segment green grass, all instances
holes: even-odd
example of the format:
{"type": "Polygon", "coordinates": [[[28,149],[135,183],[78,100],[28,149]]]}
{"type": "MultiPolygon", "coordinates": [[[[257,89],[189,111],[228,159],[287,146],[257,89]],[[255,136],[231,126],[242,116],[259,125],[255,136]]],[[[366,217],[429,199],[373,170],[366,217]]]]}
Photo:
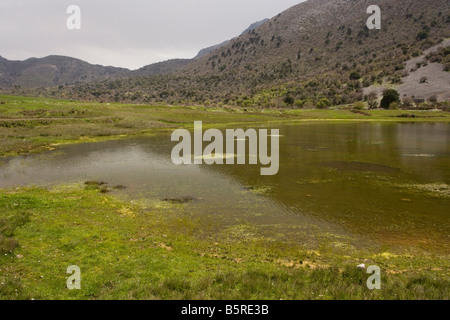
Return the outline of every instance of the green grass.
{"type": "Polygon", "coordinates": [[[340,253],[325,244],[315,251],[305,249],[300,244],[281,242],[243,234],[242,230],[250,226],[237,226],[241,231],[231,235],[229,230],[223,230],[212,237],[208,230],[215,230],[216,222],[187,215],[178,210],[180,204],[160,207],[155,200],[151,206],[119,200],[114,194],[102,194],[100,190],[80,184],[60,187],[49,190],[34,188],[19,188],[0,191],[0,230],[4,239],[14,239],[15,246],[3,248],[0,260],[0,299],[302,299],[450,299],[450,278],[448,257],[424,252],[393,253],[385,250],[373,251],[352,248],[340,253]],[[367,265],[377,264],[382,270],[382,290],[371,291],[366,288],[367,273],[355,267],[363,262],[367,265]],[[66,268],[74,264],[81,268],[81,290],[67,290],[66,285],[66,268]]]}
{"type": "MultiPolygon", "coordinates": [[[[55,189],[25,188],[0,190],[0,299],[450,299],[450,266],[448,255],[419,251],[392,252],[389,248],[361,250],[353,247],[340,250],[325,240],[315,252],[293,241],[280,241],[260,236],[246,223],[221,230],[219,222],[211,218],[189,215],[182,209],[189,201],[150,199],[131,203],[118,198],[113,188],[106,188],[101,182],[91,181],[85,184],[64,186],[55,189]],[[382,291],[369,291],[365,284],[368,274],[355,267],[361,263],[379,265],[382,270],[382,291]],[[70,291],[66,287],[66,268],[78,264],[82,274],[82,289],[70,291]]],[[[0,96],[0,156],[11,156],[53,148],[61,144],[121,138],[132,135],[150,134],[181,127],[192,128],[194,120],[202,120],[205,127],[242,124],[313,121],[450,121],[449,113],[435,111],[414,111],[420,118],[398,118],[402,111],[374,110],[369,117],[346,110],[320,110],[254,109],[153,106],[100,103],[7,96],[0,96]]]]}
{"type": "Polygon", "coordinates": [[[450,121],[450,113],[441,111],[417,111],[411,112],[383,110],[368,111],[372,116],[367,116],[354,113],[348,110],[301,110],[279,109],[239,108],[224,107],[220,108],[160,106],[137,105],[114,103],[102,103],[10,96],[0,95],[0,156],[13,156],[46,150],[54,148],[61,144],[86,142],[121,138],[125,136],[144,134],[150,134],[182,127],[192,128],[194,121],[203,121],[205,127],[215,127],[227,125],[284,122],[315,121],[323,120],[328,121],[450,121]],[[420,118],[397,118],[404,113],[413,113],[420,118]]]}

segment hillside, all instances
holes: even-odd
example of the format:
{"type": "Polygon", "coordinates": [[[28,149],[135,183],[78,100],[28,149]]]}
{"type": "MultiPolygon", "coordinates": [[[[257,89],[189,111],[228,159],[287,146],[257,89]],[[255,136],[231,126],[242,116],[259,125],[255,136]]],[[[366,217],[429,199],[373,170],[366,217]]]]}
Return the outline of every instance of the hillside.
{"type": "Polygon", "coordinates": [[[129,77],[132,76],[145,76],[158,75],[169,74],[177,71],[181,69],[187,65],[193,60],[190,59],[173,59],[165,61],[156,63],[145,66],[139,69],[126,74],[124,75],[129,77]]]}
{"type": "MultiPolygon", "coordinates": [[[[199,52],[197,55],[194,59],[198,59],[203,57],[224,46],[230,42],[232,40],[228,40],[219,44],[208,47],[201,50],[199,52]]],[[[259,27],[261,25],[268,21],[270,19],[266,19],[259,21],[252,24],[245,30],[242,32],[240,36],[244,35],[248,32],[259,27]]]]}
{"type": "Polygon", "coordinates": [[[11,61],[0,57],[0,87],[10,87],[15,86],[30,87],[34,87],[38,86],[47,87],[62,85],[70,83],[83,82],[87,82],[100,79],[104,79],[127,72],[127,69],[111,67],[106,67],[98,65],[93,65],[78,59],[61,56],[50,56],[43,58],[31,58],[24,61],[11,61]]]}
{"type": "MultiPolygon", "coordinates": [[[[132,71],[122,68],[106,67],[98,65],[93,65],[78,59],[62,56],[50,56],[40,59],[32,58],[22,61],[10,61],[0,56],[0,88],[9,88],[15,86],[19,86],[27,88],[40,87],[51,87],[63,85],[67,85],[81,82],[83,83],[108,79],[114,76],[114,78],[121,77],[131,78],[135,77],[148,76],[172,74],[182,69],[194,60],[207,55],[213,51],[227,44],[231,40],[227,40],[220,44],[205,48],[200,50],[196,57],[192,59],[172,59],[147,65],[137,70],[132,71]]],[[[269,19],[266,19],[252,24],[241,34],[243,34],[256,28],[269,19]]]]}
{"type": "MultiPolygon", "coordinates": [[[[364,89],[373,86],[398,87],[408,76],[410,71],[406,67],[407,62],[424,54],[426,50],[440,43],[450,36],[450,0],[414,0],[402,1],[378,0],[382,13],[382,30],[370,30],[365,26],[369,15],[365,12],[372,1],[334,0],[310,0],[293,7],[201,58],[193,60],[171,75],[129,76],[116,80],[105,80],[65,87],[61,90],[50,89],[40,90],[38,94],[110,101],[162,102],[176,104],[219,104],[245,106],[282,107],[287,106],[308,107],[344,104],[364,100],[364,89]]],[[[447,64],[450,57],[446,50],[440,54],[443,64],[447,64]]],[[[413,96],[414,87],[407,93],[413,96]]]]}
{"type": "Polygon", "coordinates": [[[227,40],[223,42],[222,43],[205,48],[199,51],[197,55],[193,58],[195,59],[199,59],[205,56],[206,56],[212,52],[224,46],[230,42],[230,40],[227,40]]]}
{"type": "MultiPolygon", "coordinates": [[[[446,39],[440,44],[432,47],[424,51],[422,55],[413,58],[406,62],[406,65],[401,82],[396,88],[402,98],[406,97],[411,98],[405,100],[426,101],[430,100],[445,101],[450,100],[450,72],[447,71],[450,70],[450,39],[446,39]]],[[[374,93],[380,98],[384,90],[392,86],[390,83],[383,83],[382,85],[378,84],[373,85],[363,90],[364,94],[367,95],[374,93]]]]}
{"type": "MultiPolygon", "coordinates": [[[[414,57],[421,55],[424,50],[450,36],[450,1],[444,0],[378,1],[382,14],[382,30],[367,30],[366,21],[369,16],[366,11],[372,1],[328,0],[309,0],[286,11],[251,32],[236,39],[212,54],[190,64],[185,71],[185,75],[194,76],[222,75],[224,82],[224,88],[230,88],[229,94],[238,90],[244,94],[254,96],[259,91],[277,86],[286,86],[285,90],[297,98],[316,99],[322,96],[330,99],[335,103],[343,103],[360,98],[360,89],[377,83],[399,84],[405,73],[405,62],[414,57]]],[[[265,103],[265,97],[256,96],[256,103],[265,103]]]]}
{"type": "MultiPolygon", "coordinates": [[[[227,40],[222,43],[205,48],[200,50],[196,56],[192,59],[173,59],[161,62],[151,64],[125,75],[129,77],[142,76],[162,75],[171,74],[179,71],[189,64],[194,60],[203,57],[220,48],[224,46],[230,42],[230,40],[227,40]]],[[[251,24],[241,35],[246,33],[256,28],[268,20],[266,19],[261,21],[251,24]]]]}

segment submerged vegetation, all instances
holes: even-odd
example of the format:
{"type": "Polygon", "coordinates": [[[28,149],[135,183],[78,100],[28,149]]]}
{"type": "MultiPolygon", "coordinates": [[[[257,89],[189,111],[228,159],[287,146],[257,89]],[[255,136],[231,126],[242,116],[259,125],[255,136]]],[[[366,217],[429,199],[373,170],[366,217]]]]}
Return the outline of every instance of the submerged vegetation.
{"type": "MultiPolygon", "coordinates": [[[[292,166],[272,184],[255,179],[244,180],[240,171],[233,174],[240,179],[235,203],[243,206],[241,213],[222,204],[222,214],[210,214],[225,197],[221,190],[211,206],[196,210],[207,196],[191,193],[191,189],[175,194],[133,194],[133,201],[119,190],[137,188],[130,180],[118,180],[125,185],[106,183],[96,176],[85,177],[77,183],[47,187],[11,187],[0,190],[0,299],[380,299],[450,299],[449,225],[445,210],[450,198],[449,182],[440,176],[434,180],[410,178],[409,172],[399,175],[401,163],[390,161],[393,157],[418,160],[436,155],[409,147],[409,143],[423,146],[432,140],[411,141],[421,132],[401,144],[402,130],[390,127],[388,137],[395,149],[382,147],[382,129],[376,132],[378,141],[369,140],[370,132],[329,130],[329,138],[333,133],[349,140],[342,143],[318,143],[319,129],[294,135],[299,140],[285,146],[292,166]],[[298,214],[302,220],[279,222],[285,211],[265,216],[261,209],[265,205],[245,207],[239,200],[245,196],[274,201],[298,214]],[[67,267],[75,265],[81,269],[81,290],[67,290],[67,267]],[[381,270],[381,290],[369,290],[367,267],[377,265],[381,270]],[[328,148],[330,157],[325,160],[322,151],[328,148]],[[337,229],[325,228],[325,223],[331,222],[337,229]],[[380,144],[374,152],[370,143],[380,144]],[[353,232],[339,233],[339,227],[353,232]],[[374,242],[364,241],[373,235],[374,242]],[[308,152],[310,157],[298,157],[308,152]]],[[[367,4],[361,1],[309,1],[293,7],[261,25],[231,40],[205,56],[189,61],[170,61],[133,71],[95,66],[68,58],[52,56],[23,63],[2,59],[0,92],[13,95],[0,95],[0,159],[53,149],[61,145],[108,140],[140,135],[167,134],[178,128],[192,129],[194,121],[202,121],[204,128],[231,126],[273,126],[311,121],[450,122],[447,78],[450,65],[448,0],[409,1],[408,9],[399,1],[379,0],[383,11],[383,29],[370,31],[365,24],[367,4]]],[[[437,161],[448,162],[448,148],[435,157],[437,161]]]]}
{"type": "MultiPolygon", "coordinates": [[[[203,200],[185,193],[176,197],[159,197],[129,200],[118,192],[128,186],[110,184],[100,180],[83,180],[77,184],[48,188],[26,187],[0,189],[0,299],[387,299],[450,299],[450,266],[448,256],[444,251],[429,251],[411,247],[396,248],[383,245],[368,248],[354,245],[344,238],[319,230],[314,248],[289,236],[285,229],[274,226],[272,231],[243,219],[224,223],[218,216],[195,215],[188,209],[203,200]],[[369,276],[364,269],[356,268],[360,264],[380,266],[382,273],[382,290],[370,291],[365,284],[369,276]],[[79,265],[82,275],[81,291],[66,289],[67,266],[79,265]]],[[[213,107],[180,107],[113,104],[5,96],[0,96],[0,156],[10,156],[54,148],[61,144],[84,142],[169,131],[179,127],[191,128],[194,120],[202,120],[205,126],[293,123],[304,121],[450,121],[449,113],[444,111],[412,110],[415,117],[399,118],[405,110],[366,110],[359,114],[350,106],[328,110],[316,109],[272,109],[213,107]]],[[[388,167],[351,162],[322,163],[331,170],[339,169],[357,173],[393,171],[388,167]]],[[[416,192],[426,192],[439,198],[448,198],[448,184],[412,184],[394,186],[416,192]]],[[[247,183],[240,192],[263,197],[272,191],[272,186],[247,183]]],[[[323,178],[319,180],[298,180],[298,186],[337,183],[323,178]]],[[[308,191],[302,197],[314,199],[308,191]]]]}
{"type": "Polygon", "coordinates": [[[10,96],[0,95],[0,156],[12,156],[54,148],[61,144],[86,142],[117,138],[131,135],[148,134],[170,130],[182,127],[192,128],[194,121],[203,121],[204,127],[239,124],[272,123],[323,120],[385,121],[397,121],[399,116],[409,121],[450,121],[450,113],[442,110],[414,110],[405,117],[405,110],[371,110],[357,112],[350,106],[337,107],[329,110],[321,109],[273,109],[226,107],[214,107],[192,106],[188,107],[157,105],[157,106],[133,104],[87,102],[67,100],[10,96]]]}
{"type": "Polygon", "coordinates": [[[177,210],[178,205],[161,207],[155,202],[129,202],[79,184],[46,190],[37,188],[19,188],[0,191],[0,215],[2,239],[11,239],[14,245],[2,244],[2,254],[0,258],[0,299],[258,299],[450,299],[450,278],[448,257],[422,252],[390,252],[382,248],[378,250],[362,250],[354,248],[338,249],[325,243],[317,250],[311,250],[287,239],[282,242],[260,237],[250,224],[237,224],[217,233],[215,221],[206,218],[196,219],[177,210]],[[364,269],[356,268],[361,263],[379,265],[382,269],[382,290],[369,291],[365,283],[369,276],[364,269]],[[79,265],[82,275],[81,290],[70,291],[66,287],[66,268],[71,265],[79,265]]]}

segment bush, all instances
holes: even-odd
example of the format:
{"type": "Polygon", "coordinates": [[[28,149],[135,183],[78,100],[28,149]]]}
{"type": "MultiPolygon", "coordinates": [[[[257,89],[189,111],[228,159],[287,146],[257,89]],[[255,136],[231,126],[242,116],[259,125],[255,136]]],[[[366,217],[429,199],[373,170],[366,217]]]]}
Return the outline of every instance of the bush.
{"type": "Polygon", "coordinates": [[[244,100],[242,103],[242,107],[248,107],[252,106],[253,102],[252,100],[248,99],[244,100]]]}
{"type": "Polygon", "coordinates": [[[380,107],[384,109],[389,109],[391,103],[396,102],[396,103],[400,103],[400,96],[398,92],[394,89],[388,89],[383,93],[383,97],[381,101],[380,107]]]}
{"type": "Polygon", "coordinates": [[[433,95],[429,97],[428,101],[432,103],[437,103],[437,96],[435,95],[433,95]]]}
{"type": "Polygon", "coordinates": [[[365,106],[364,102],[359,101],[355,103],[354,102],[353,109],[356,110],[362,110],[366,107],[365,106]]]}
{"type": "Polygon", "coordinates": [[[425,31],[421,31],[417,34],[416,39],[419,41],[423,40],[427,38],[428,38],[428,33],[425,31]]]}
{"type": "Polygon", "coordinates": [[[304,104],[303,105],[304,108],[309,109],[313,109],[314,107],[314,105],[312,101],[310,100],[306,100],[304,104]]]}
{"type": "Polygon", "coordinates": [[[371,91],[367,96],[367,100],[371,101],[372,100],[376,100],[377,98],[377,93],[373,91],[371,91]]]}
{"type": "Polygon", "coordinates": [[[294,105],[298,107],[298,108],[302,108],[304,106],[305,102],[305,100],[295,100],[294,103],[294,105]]]}
{"type": "Polygon", "coordinates": [[[378,102],[376,101],[378,100],[372,100],[368,101],[369,110],[370,109],[377,109],[379,106],[378,102]]]}
{"type": "Polygon", "coordinates": [[[286,96],[283,101],[288,105],[291,106],[293,105],[295,101],[294,98],[293,98],[290,96],[286,96]]]}
{"type": "Polygon", "coordinates": [[[326,105],[320,101],[319,100],[316,104],[316,107],[319,109],[325,109],[326,107],[326,105]]]}
{"type": "Polygon", "coordinates": [[[402,106],[406,108],[408,108],[412,107],[414,102],[412,98],[408,97],[404,97],[402,102],[403,103],[402,106]]]}
{"type": "Polygon", "coordinates": [[[331,102],[328,99],[324,98],[320,100],[316,103],[316,107],[319,109],[323,109],[327,107],[331,106],[331,102]]]}
{"type": "Polygon", "coordinates": [[[390,110],[398,110],[399,108],[399,103],[397,102],[392,102],[391,104],[390,102],[389,109],[390,110]]]}
{"type": "Polygon", "coordinates": [[[353,71],[352,73],[351,71],[349,78],[352,80],[358,80],[362,77],[361,76],[357,71],[353,71]]]}

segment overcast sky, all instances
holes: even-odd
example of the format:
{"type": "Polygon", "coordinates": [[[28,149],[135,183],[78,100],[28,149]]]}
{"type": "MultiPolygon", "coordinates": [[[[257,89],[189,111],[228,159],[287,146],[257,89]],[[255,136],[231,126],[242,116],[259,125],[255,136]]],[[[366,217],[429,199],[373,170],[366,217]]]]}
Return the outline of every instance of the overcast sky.
{"type": "Polygon", "coordinates": [[[151,63],[174,58],[193,58],[201,48],[217,44],[238,35],[252,23],[266,18],[270,18],[303,0],[129,0],[125,1],[105,0],[0,0],[0,55],[11,60],[22,60],[32,57],[42,57],[53,54],[75,57],[91,63],[123,67],[135,69],[151,63]],[[81,9],[81,30],[69,30],[65,24],[69,16],[66,12],[68,5],[78,5],[81,9]]]}

